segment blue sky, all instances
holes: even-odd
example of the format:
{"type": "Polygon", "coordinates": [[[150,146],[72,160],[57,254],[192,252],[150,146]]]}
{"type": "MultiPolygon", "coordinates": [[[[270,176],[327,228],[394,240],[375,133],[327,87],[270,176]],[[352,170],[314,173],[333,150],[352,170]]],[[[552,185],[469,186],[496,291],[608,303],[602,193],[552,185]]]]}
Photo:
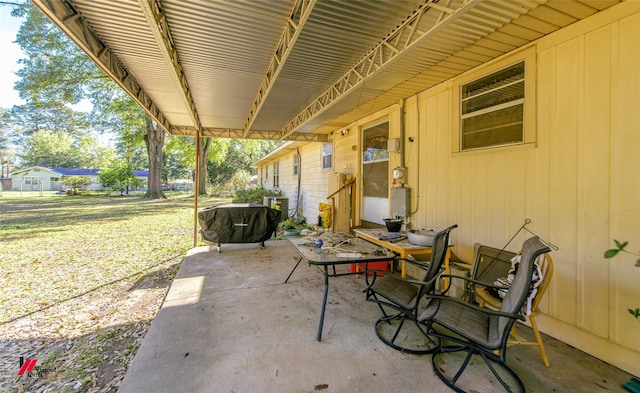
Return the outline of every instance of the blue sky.
{"type": "Polygon", "coordinates": [[[14,105],[24,103],[20,100],[17,90],[16,92],[13,88],[17,78],[14,73],[20,68],[16,61],[24,56],[24,55],[17,44],[13,43],[16,39],[16,35],[23,19],[12,17],[10,13],[13,7],[4,5],[0,5],[0,51],[1,55],[0,60],[0,107],[9,108],[14,105]]]}

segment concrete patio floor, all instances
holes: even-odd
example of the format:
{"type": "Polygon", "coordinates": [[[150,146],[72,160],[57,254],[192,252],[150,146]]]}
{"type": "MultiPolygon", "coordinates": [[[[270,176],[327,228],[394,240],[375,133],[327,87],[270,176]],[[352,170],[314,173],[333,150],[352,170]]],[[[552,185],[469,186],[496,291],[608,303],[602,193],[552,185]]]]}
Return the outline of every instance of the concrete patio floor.
{"type": "MultiPolygon", "coordinates": [[[[285,279],[297,261],[296,253],[287,241],[267,241],[264,251],[256,244],[224,244],[222,253],[217,253],[214,247],[197,247],[188,252],[162,307],[150,328],[119,389],[118,393],[163,392],[444,392],[451,391],[433,374],[430,355],[412,355],[396,351],[383,344],[375,335],[374,324],[379,316],[378,306],[364,301],[364,277],[347,276],[330,279],[328,300],[322,342],[315,341],[324,284],[322,275],[315,267],[302,263],[285,285],[285,279]]],[[[625,392],[621,384],[630,380],[631,375],[549,337],[543,336],[552,367],[544,367],[536,347],[516,346],[508,349],[507,362],[523,380],[528,392],[625,392]]],[[[478,367],[471,368],[469,387],[478,393],[499,391],[488,380],[485,369],[478,367]]],[[[517,330],[521,336],[532,338],[530,328],[520,325],[517,330]]]]}

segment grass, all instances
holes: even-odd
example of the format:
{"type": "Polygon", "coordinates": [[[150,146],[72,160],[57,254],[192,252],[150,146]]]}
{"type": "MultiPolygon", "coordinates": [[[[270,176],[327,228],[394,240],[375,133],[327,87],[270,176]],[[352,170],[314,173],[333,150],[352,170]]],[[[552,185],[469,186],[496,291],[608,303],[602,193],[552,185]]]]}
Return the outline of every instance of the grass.
{"type": "Polygon", "coordinates": [[[44,197],[40,198],[0,200],[1,217],[0,222],[0,261],[2,265],[0,302],[5,306],[0,309],[0,322],[10,320],[108,283],[119,277],[126,277],[144,270],[161,261],[183,255],[193,243],[193,208],[191,198],[183,198],[153,201],[135,197],[130,198],[112,197],[44,197]]]}
{"type": "MultiPolygon", "coordinates": [[[[167,284],[174,276],[185,253],[193,244],[193,195],[181,193],[164,200],[147,200],[138,196],[121,197],[91,196],[57,196],[0,198],[0,336],[0,346],[31,348],[31,353],[39,355],[44,365],[56,370],[55,378],[69,381],[68,385],[60,384],[55,390],[85,391],[79,387],[95,385],[99,370],[108,363],[122,368],[134,354],[141,340],[140,332],[145,330],[157,311],[167,284]],[[155,300],[134,313],[125,307],[135,290],[143,291],[138,300],[155,296],[155,300]],[[165,282],[161,292],[156,287],[160,281],[165,282]]],[[[228,203],[228,199],[200,198],[199,208],[228,203]]]]}

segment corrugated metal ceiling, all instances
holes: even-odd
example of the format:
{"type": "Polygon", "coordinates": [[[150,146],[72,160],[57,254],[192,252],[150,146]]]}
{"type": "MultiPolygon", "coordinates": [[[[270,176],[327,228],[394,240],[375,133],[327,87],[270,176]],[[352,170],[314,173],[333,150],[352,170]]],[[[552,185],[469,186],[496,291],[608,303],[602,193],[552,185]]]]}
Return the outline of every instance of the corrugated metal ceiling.
{"type": "Polygon", "coordinates": [[[438,1],[300,0],[190,0],[32,0],[171,133],[194,135],[199,127],[202,135],[257,138],[313,140],[311,135],[322,135],[425,89],[617,3],[620,0],[442,0],[438,1]]]}

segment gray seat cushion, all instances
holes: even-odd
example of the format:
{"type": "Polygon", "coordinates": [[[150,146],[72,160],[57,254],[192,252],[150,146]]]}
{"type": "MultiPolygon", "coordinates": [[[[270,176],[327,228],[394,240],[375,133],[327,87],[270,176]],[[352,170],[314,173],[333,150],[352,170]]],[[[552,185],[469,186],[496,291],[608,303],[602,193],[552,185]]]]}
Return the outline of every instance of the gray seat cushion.
{"type": "Polygon", "coordinates": [[[433,317],[433,322],[459,335],[490,349],[495,349],[501,346],[501,336],[498,327],[498,317],[489,315],[485,313],[469,307],[465,304],[443,299],[441,300],[435,300],[430,303],[421,315],[419,320],[427,320],[433,317]]]}
{"type": "Polygon", "coordinates": [[[388,277],[384,277],[384,279],[379,279],[373,284],[371,288],[377,295],[382,296],[403,308],[410,309],[415,306],[416,298],[419,289],[417,285],[408,284],[405,282],[388,277]]]}

